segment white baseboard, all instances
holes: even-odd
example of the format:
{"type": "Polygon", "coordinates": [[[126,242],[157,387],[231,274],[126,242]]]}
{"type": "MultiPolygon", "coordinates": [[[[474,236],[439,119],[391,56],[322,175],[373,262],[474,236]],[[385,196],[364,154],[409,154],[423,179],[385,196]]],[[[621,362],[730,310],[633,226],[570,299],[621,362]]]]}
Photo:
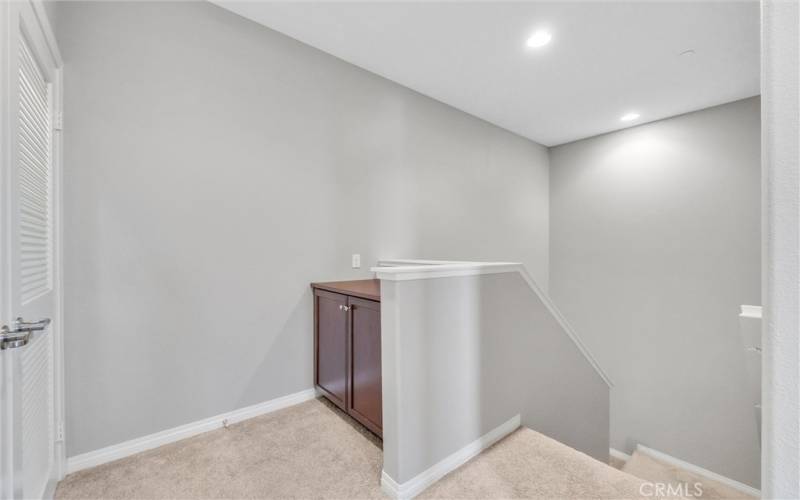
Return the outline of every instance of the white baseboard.
{"type": "Polygon", "coordinates": [[[690,463],[671,456],[665,453],[637,444],[636,451],[659,461],[675,466],[704,477],[723,484],[746,494],[760,498],[761,494],[760,490],[745,484],[713,472],[696,465],[690,463]]]}
{"type": "Polygon", "coordinates": [[[413,478],[401,484],[396,482],[386,471],[382,471],[381,484],[382,489],[390,498],[404,500],[413,498],[447,474],[456,469],[492,445],[520,427],[521,417],[517,415],[514,417],[448,456],[413,478]]]}
{"type": "Polygon", "coordinates": [[[401,489],[401,485],[396,482],[393,478],[387,474],[385,470],[382,470],[381,477],[381,488],[384,493],[389,497],[393,499],[398,499],[402,498],[400,493],[401,489]]]}
{"type": "Polygon", "coordinates": [[[312,388],[268,401],[204,419],[100,449],[67,458],[67,474],[119,459],[222,427],[225,420],[230,424],[238,422],[304,402],[316,398],[316,390],[312,388]]]}
{"type": "Polygon", "coordinates": [[[617,450],[613,448],[609,448],[609,455],[612,457],[625,462],[629,461],[631,459],[631,455],[629,455],[621,451],[617,450]]]}

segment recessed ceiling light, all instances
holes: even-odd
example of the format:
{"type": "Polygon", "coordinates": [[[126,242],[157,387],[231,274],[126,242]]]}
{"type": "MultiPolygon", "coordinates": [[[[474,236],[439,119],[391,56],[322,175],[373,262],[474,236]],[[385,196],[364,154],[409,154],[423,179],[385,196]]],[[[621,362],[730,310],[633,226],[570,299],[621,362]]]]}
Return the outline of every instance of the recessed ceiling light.
{"type": "Polygon", "coordinates": [[[549,32],[540,30],[532,34],[528,39],[526,43],[527,47],[532,48],[537,48],[542,47],[551,42],[552,36],[549,32]]]}
{"type": "Polygon", "coordinates": [[[630,112],[620,117],[621,122],[622,121],[631,121],[636,119],[640,117],[640,114],[634,112],[630,112]]]}

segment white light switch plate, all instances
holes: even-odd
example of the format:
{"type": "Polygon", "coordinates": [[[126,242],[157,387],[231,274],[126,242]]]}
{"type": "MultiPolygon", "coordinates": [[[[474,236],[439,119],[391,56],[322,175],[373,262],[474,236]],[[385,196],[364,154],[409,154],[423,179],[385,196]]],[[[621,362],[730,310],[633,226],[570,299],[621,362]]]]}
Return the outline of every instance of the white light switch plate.
{"type": "Polygon", "coordinates": [[[361,265],[360,260],[360,254],[352,254],[352,268],[360,268],[361,265]]]}

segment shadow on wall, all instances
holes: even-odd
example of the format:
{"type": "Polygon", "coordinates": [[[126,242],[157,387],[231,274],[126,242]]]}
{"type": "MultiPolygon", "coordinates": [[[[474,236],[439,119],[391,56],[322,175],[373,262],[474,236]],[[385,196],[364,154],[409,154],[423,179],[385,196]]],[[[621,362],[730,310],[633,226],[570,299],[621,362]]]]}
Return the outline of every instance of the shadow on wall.
{"type": "Polygon", "coordinates": [[[385,470],[396,482],[406,482],[520,414],[524,424],[605,462],[608,458],[609,438],[609,388],[519,273],[509,273],[382,282],[388,299],[382,304],[384,351],[384,407],[397,414],[395,419],[386,419],[384,427],[385,470]],[[397,428],[388,430],[391,421],[397,428]]]}

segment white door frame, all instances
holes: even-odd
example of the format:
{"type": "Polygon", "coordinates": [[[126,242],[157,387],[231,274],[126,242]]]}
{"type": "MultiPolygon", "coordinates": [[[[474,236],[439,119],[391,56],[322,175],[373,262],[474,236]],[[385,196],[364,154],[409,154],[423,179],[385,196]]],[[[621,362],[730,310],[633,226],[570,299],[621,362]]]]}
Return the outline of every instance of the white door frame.
{"type": "MultiPolygon", "coordinates": [[[[63,195],[62,178],[62,143],[61,130],[63,98],[62,74],[63,62],[52,28],[41,0],[22,0],[31,4],[55,67],[53,82],[53,104],[55,129],[52,136],[53,200],[52,204],[53,216],[53,291],[55,295],[55,313],[49,334],[53,335],[53,428],[55,432],[54,455],[53,460],[54,470],[45,493],[46,498],[52,498],[57,481],[64,477],[66,470],[66,453],[64,442],[65,401],[64,396],[64,360],[62,234],[63,195]]],[[[5,153],[0,158],[2,165],[0,169],[0,199],[7,199],[8,180],[5,176],[10,170],[7,166],[10,159],[10,143],[17,139],[9,136],[9,119],[8,107],[9,85],[16,85],[16,78],[9,73],[8,37],[17,36],[18,30],[14,19],[10,19],[10,9],[8,2],[0,1],[0,22],[3,28],[2,33],[0,61],[0,146],[5,153]]],[[[10,212],[8,205],[0,207],[0,281],[0,308],[6,309],[10,307],[11,300],[7,286],[10,269],[10,258],[4,251],[8,246],[10,212]]]]}
{"type": "Polygon", "coordinates": [[[47,16],[42,0],[30,0],[39,21],[49,49],[56,66],[53,87],[54,110],[56,126],[53,132],[53,149],[52,153],[54,197],[53,203],[54,219],[54,241],[53,255],[55,272],[53,277],[56,296],[54,327],[52,332],[54,336],[54,428],[56,432],[56,440],[54,448],[55,480],[62,480],[66,473],[65,420],[66,407],[65,402],[64,314],[63,261],[63,172],[62,165],[63,147],[62,143],[63,121],[63,61],[52,26],[47,16]]]}
{"type": "Polygon", "coordinates": [[[800,9],[796,1],[778,0],[761,0],[762,56],[761,60],[762,104],[762,292],[763,296],[762,441],[761,477],[763,498],[778,499],[800,498],[800,106],[800,9]]]}

